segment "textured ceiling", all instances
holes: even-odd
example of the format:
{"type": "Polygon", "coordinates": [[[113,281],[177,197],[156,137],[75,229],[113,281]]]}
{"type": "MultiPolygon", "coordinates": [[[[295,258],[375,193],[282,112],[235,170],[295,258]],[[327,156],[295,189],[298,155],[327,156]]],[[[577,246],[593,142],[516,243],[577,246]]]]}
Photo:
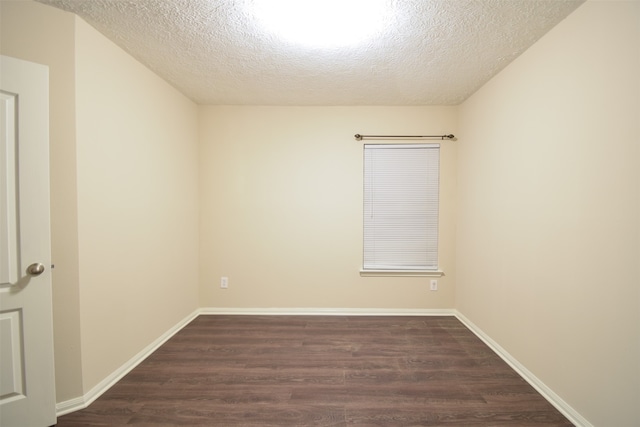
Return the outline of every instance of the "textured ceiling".
{"type": "MultiPolygon", "coordinates": [[[[286,105],[456,105],[463,101],[580,5],[584,0],[381,0],[389,7],[383,19],[384,27],[370,38],[358,44],[339,47],[304,46],[283,38],[263,26],[251,8],[256,3],[268,0],[36,0],[42,3],[75,13],[194,101],[201,104],[286,105]]],[[[365,28],[371,22],[358,16],[350,18],[351,25],[365,28]]],[[[341,24],[326,24],[326,35],[333,34],[341,24]]]]}

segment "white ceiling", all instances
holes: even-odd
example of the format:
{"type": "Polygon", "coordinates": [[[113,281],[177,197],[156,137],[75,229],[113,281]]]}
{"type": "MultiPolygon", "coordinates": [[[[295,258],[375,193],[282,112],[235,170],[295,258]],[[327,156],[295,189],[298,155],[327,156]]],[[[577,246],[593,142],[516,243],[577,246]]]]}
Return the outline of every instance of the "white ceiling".
{"type": "MultiPolygon", "coordinates": [[[[286,40],[264,28],[250,8],[255,2],[267,0],[36,0],[42,3],[75,13],[194,101],[201,104],[284,105],[456,105],[463,101],[580,5],[585,0],[383,0],[390,8],[384,18],[385,27],[371,38],[358,45],[339,47],[305,47],[286,40]]],[[[351,25],[364,28],[372,22],[360,15],[350,18],[351,25]]],[[[339,24],[327,24],[327,34],[333,34],[339,24]]]]}

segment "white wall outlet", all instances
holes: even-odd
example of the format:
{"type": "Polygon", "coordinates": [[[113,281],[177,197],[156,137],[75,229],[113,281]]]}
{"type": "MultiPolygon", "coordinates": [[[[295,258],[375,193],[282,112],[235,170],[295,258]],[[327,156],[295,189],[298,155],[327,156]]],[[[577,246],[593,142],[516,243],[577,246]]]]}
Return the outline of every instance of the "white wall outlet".
{"type": "Polygon", "coordinates": [[[433,291],[437,291],[438,289],[438,281],[434,279],[430,281],[430,290],[433,291]]]}
{"type": "Polygon", "coordinates": [[[220,288],[225,289],[229,288],[228,287],[228,277],[221,277],[220,286],[220,288]]]}

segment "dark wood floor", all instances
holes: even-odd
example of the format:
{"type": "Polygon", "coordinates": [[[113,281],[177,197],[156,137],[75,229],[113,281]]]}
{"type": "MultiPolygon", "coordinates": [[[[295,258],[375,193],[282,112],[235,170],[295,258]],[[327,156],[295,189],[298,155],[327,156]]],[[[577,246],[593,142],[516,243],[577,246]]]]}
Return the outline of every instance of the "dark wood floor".
{"type": "Polygon", "coordinates": [[[151,426],[199,425],[209,426],[572,426],[564,417],[454,317],[264,316],[199,316],[86,409],[58,418],[58,427],[77,426],[111,426],[137,424],[151,426]]]}

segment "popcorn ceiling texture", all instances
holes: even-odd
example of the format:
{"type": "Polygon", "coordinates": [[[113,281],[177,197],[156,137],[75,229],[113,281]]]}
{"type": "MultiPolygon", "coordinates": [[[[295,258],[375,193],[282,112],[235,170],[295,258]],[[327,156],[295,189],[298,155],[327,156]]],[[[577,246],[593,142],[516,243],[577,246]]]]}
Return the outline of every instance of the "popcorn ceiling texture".
{"type": "MultiPolygon", "coordinates": [[[[251,12],[251,0],[36,0],[42,3],[75,13],[198,104],[238,105],[456,105],[462,102],[581,4],[584,0],[387,0],[395,13],[389,15],[389,24],[380,34],[360,45],[342,48],[306,48],[285,42],[263,29],[251,12]]],[[[354,21],[352,25],[367,25],[367,22],[354,21]]]]}

